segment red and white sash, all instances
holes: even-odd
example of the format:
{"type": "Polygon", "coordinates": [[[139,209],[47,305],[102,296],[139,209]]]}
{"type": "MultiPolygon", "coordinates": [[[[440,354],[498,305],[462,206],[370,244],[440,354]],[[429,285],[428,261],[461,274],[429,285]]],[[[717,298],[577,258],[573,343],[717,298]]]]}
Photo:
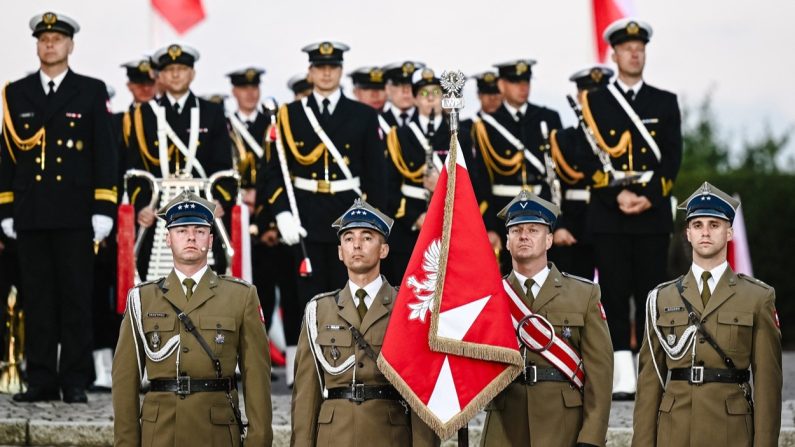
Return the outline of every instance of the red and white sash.
{"type": "MultiPolygon", "coordinates": [[[[585,373],[580,356],[565,340],[555,335],[553,330],[550,334],[550,326],[544,325],[543,317],[529,319],[519,331],[519,336],[531,347],[568,378],[573,385],[580,389],[584,386],[585,378],[585,373]],[[542,350],[546,345],[550,345],[548,349],[542,350]],[[550,343],[550,336],[553,341],[550,343]]],[[[519,325],[520,321],[528,315],[535,315],[522,300],[517,292],[507,279],[503,279],[503,286],[509,298],[512,321],[515,328],[519,325]]]]}

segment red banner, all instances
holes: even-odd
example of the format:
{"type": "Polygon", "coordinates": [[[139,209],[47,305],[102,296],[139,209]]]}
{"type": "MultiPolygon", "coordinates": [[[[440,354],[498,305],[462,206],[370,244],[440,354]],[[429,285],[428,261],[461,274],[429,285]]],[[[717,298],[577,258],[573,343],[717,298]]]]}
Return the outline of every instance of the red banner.
{"type": "Polygon", "coordinates": [[[201,0],[151,0],[152,7],[181,35],[200,22],[205,18],[205,12],[201,0]]]}
{"type": "Polygon", "coordinates": [[[444,439],[453,435],[518,375],[523,364],[510,314],[508,298],[502,285],[498,266],[488,239],[466,166],[455,136],[451,141],[448,165],[442,171],[394,306],[378,363],[380,368],[420,417],[444,439]],[[448,173],[449,163],[454,163],[452,171],[448,173]]]}

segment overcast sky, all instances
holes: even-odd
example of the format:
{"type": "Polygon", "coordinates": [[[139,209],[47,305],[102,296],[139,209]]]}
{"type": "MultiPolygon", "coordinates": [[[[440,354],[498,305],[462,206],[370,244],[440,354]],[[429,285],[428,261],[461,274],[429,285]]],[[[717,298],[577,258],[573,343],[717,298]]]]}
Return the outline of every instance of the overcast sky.
{"type": "MultiPolygon", "coordinates": [[[[574,90],[568,75],[595,61],[590,0],[543,1],[533,0],[495,0],[480,2],[405,0],[397,3],[358,0],[328,1],[204,0],[207,19],[183,36],[178,36],[151,12],[148,0],[77,0],[6,2],[0,39],[4,43],[0,79],[12,81],[39,67],[27,22],[33,15],[50,10],[72,16],[83,28],[75,37],[76,47],[69,64],[75,71],[103,79],[117,91],[112,108],[122,111],[131,100],[120,64],[177,39],[199,49],[201,56],[193,89],[198,94],[229,92],[225,73],[250,65],[266,68],[262,91],[282,102],[291,98],[285,84],[290,76],[306,71],[307,56],[299,50],[306,44],[322,40],[342,41],[352,47],[345,57],[345,73],[364,65],[380,65],[407,59],[421,60],[438,71],[459,67],[466,75],[489,69],[491,64],[521,57],[537,59],[530,101],[558,109],[565,124],[573,124],[574,118],[564,98],[574,90]]],[[[736,144],[758,136],[768,124],[776,134],[795,127],[795,59],[790,45],[795,41],[795,2],[776,0],[633,0],[637,16],[651,23],[655,34],[647,49],[646,82],[679,94],[681,104],[696,105],[710,90],[723,133],[736,144]]],[[[467,116],[477,110],[473,85],[467,85],[467,116]]],[[[787,147],[788,156],[795,157],[795,141],[787,147]]]]}

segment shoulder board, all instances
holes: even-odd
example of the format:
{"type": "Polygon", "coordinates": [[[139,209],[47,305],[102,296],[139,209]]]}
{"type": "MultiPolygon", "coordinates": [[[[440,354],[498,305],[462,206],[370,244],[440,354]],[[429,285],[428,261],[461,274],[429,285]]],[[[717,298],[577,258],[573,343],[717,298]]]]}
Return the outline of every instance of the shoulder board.
{"type": "Polygon", "coordinates": [[[673,284],[680,280],[685,275],[680,275],[680,276],[674,279],[658,284],[654,289],[661,289],[665,287],[673,284]]]}
{"type": "Polygon", "coordinates": [[[771,286],[760,280],[745,274],[741,273],[737,273],[737,276],[751,283],[766,289],[772,289],[772,286],[771,286]]]}
{"type": "Polygon", "coordinates": [[[159,285],[161,283],[165,280],[165,277],[163,277],[153,280],[145,281],[135,285],[136,286],[134,287],[141,288],[148,285],[157,284],[159,285]]]}
{"type": "Polygon", "coordinates": [[[314,296],[311,300],[313,301],[332,296],[336,296],[337,294],[341,289],[336,289],[336,290],[328,292],[321,293],[314,296]]]}
{"type": "Polygon", "coordinates": [[[219,278],[225,280],[243,285],[249,287],[252,285],[248,282],[242,279],[233,276],[227,275],[218,275],[219,278]]]}
{"type": "Polygon", "coordinates": [[[565,272],[561,272],[561,274],[565,277],[574,279],[589,284],[595,284],[594,282],[585,278],[565,272]]]}

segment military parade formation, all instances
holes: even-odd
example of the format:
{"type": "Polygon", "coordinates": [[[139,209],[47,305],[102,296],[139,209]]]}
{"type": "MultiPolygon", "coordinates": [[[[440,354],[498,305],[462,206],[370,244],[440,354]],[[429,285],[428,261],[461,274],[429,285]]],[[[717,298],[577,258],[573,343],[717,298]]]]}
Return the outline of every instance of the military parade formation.
{"type": "Polygon", "coordinates": [[[25,387],[13,396],[13,401],[85,403],[92,386],[112,387],[115,445],[272,445],[271,358],[267,332],[279,307],[284,327],[287,386],[292,388],[291,446],[440,445],[441,440],[387,380],[377,363],[395,300],[451,147],[451,127],[455,129],[494,257],[524,307],[544,321],[575,362],[576,374],[569,374],[551,357],[516,340],[525,363],[522,373],[487,405],[481,446],[605,446],[611,400],[635,400],[633,446],[778,446],[782,400],[781,336],[772,286],[731,270],[726,257],[738,200],[706,182],[681,204],[693,257],[690,271],[674,279],[667,272],[676,203],[670,194],[682,161],[681,115],[676,95],[644,82],[644,69],[653,27],[632,17],[616,21],[604,31],[616,69],[594,64],[571,75],[577,94],[568,98],[578,124],[564,129],[559,112],[529,101],[535,60],[523,58],[493,64],[492,69],[473,75],[480,107],[472,118],[455,124],[443,104],[442,74],[415,59],[345,71],[346,44],[326,40],[303,47],[309,69],[287,82],[295,100],[279,106],[259,90],[264,69],[253,66],[227,73],[236,111],[191,90],[201,52],[185,44],[172,43],[145,57],[122,64],[133,101],[122,113],[111,113],[106,83],[74,72],[69,60],[80,25],[65,15],[46,11],[29,21],[41,67],[3,88],[3,119],[0,143],[0,294],[14,284],[25,312],[25,387]],[[129,263],[136,282],[124,294],[123,316],[115,313],[116,277],[127,258],[117,257],[127,243],[135,249],[129,263]],[[233,241],[250,254],[241,267],[231,254],[233,241]],[[118,209],[133,207],[128,234],[118,209]],[[251,283],[228,274],[236,268],[250,272],[251,283]],[[351,97],[340,86],[346,74],[354,85],[351,97]],[[240,206],[250,218],[239,229],[240,206]]]}

